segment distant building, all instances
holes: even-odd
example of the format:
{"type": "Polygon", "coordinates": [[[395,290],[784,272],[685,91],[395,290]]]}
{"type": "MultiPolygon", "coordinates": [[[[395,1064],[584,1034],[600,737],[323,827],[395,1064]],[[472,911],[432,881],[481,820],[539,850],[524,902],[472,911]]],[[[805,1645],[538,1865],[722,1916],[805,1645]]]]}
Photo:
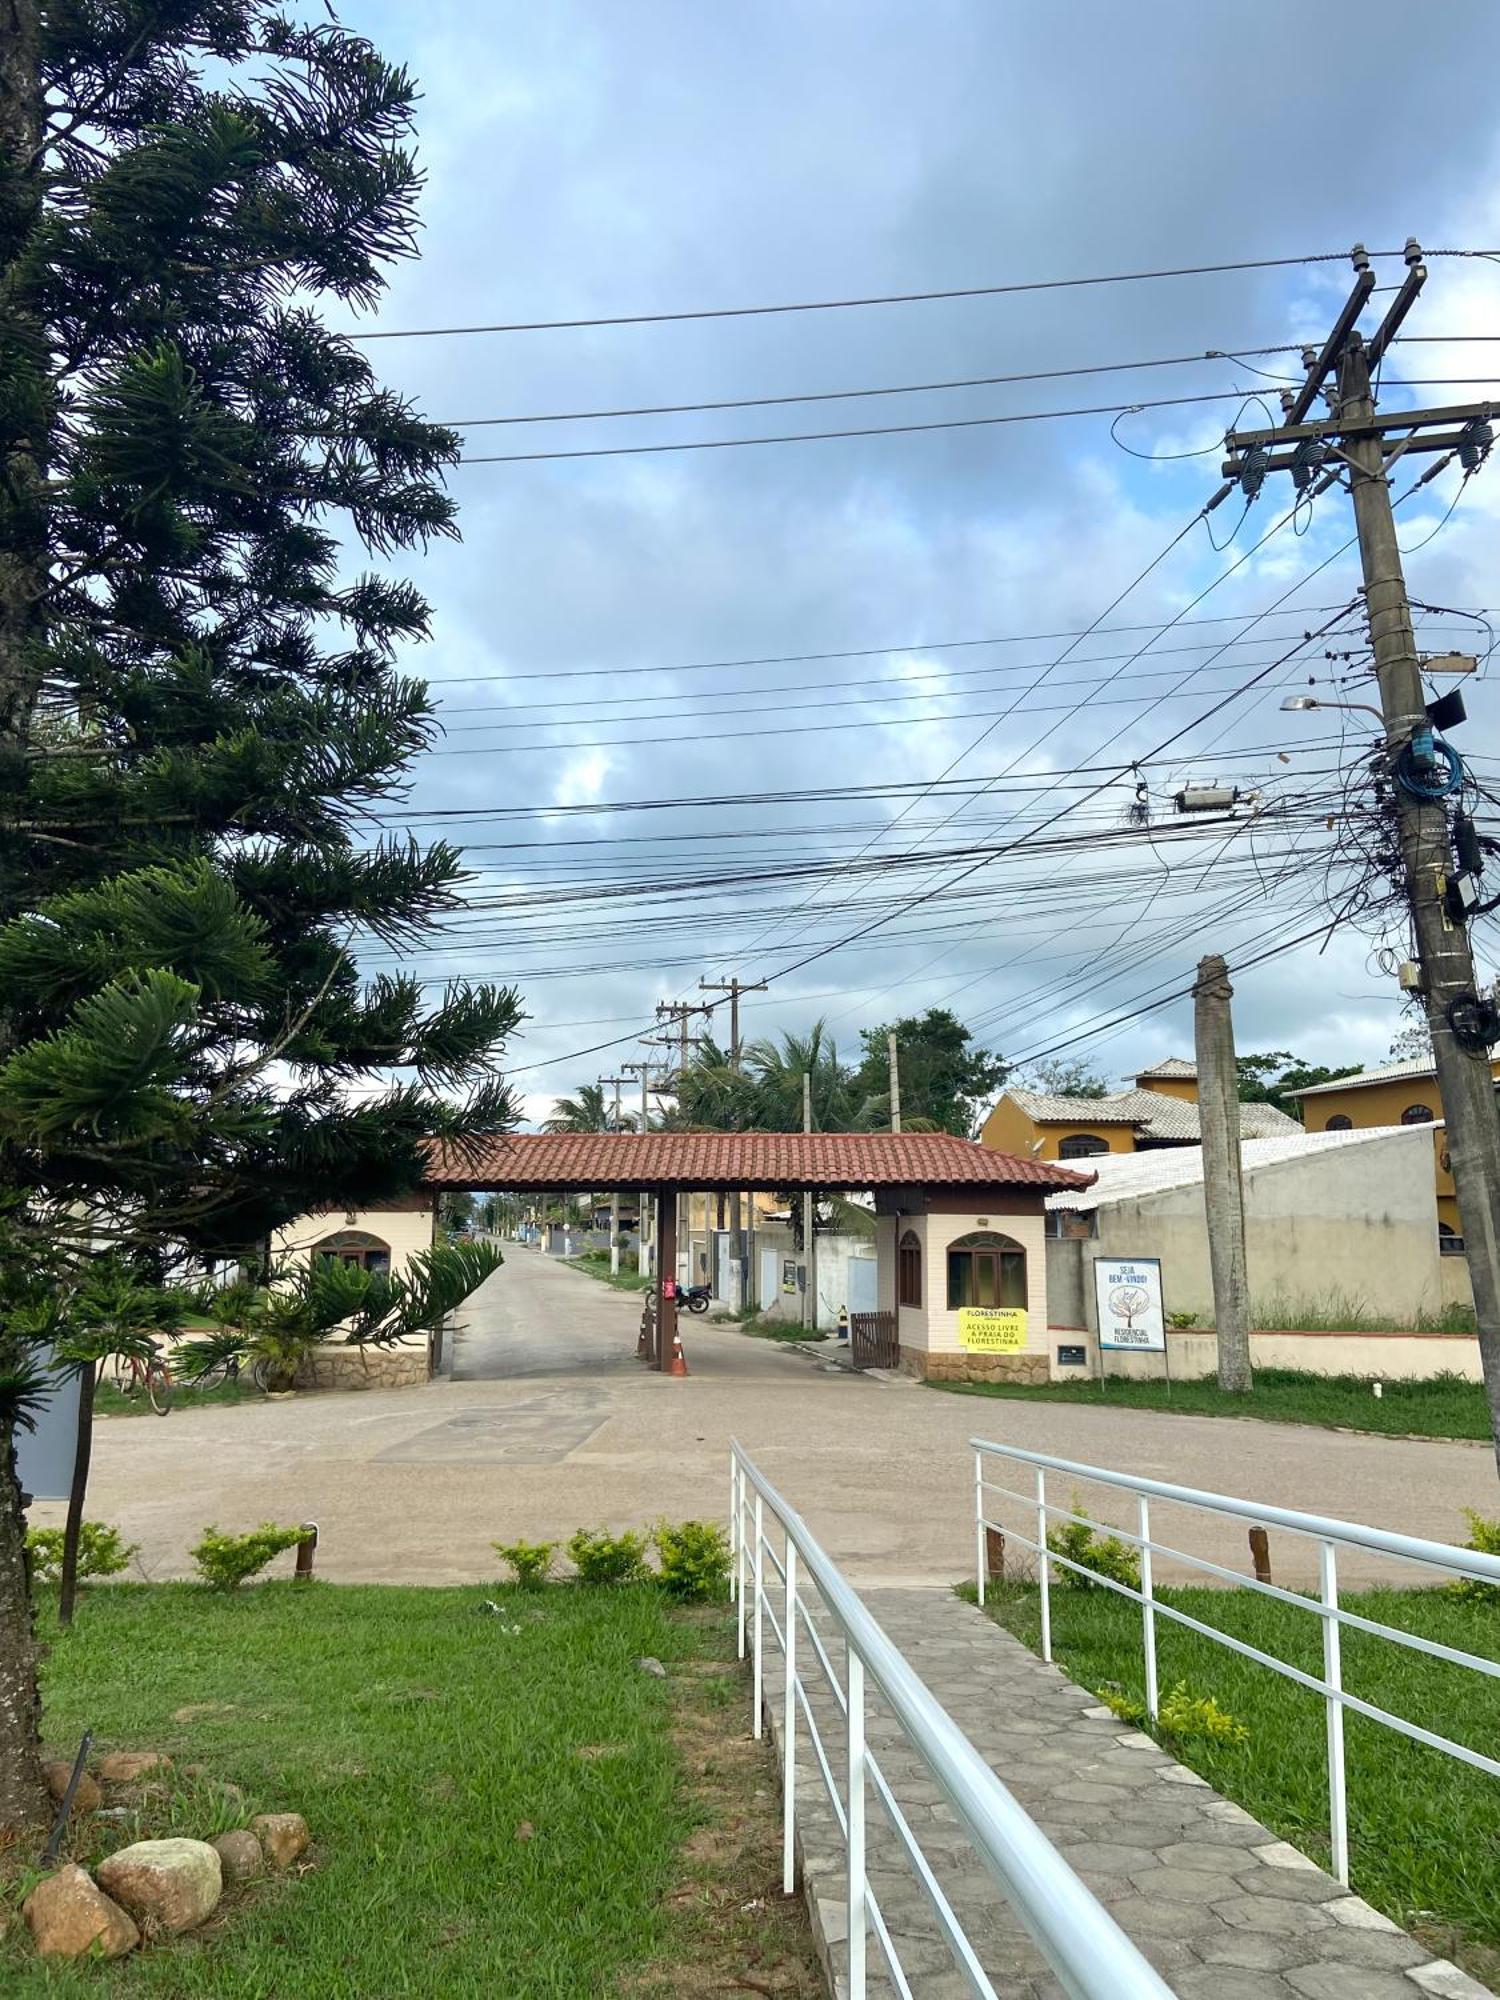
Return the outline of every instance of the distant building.
{"type": "MultiPolygon", "coordinates": [[[[1132,1089],[1096,1098],[1056,1096],[1012,1086],[1004,1092],[986,1120],[980,1135],[982,1144],[1016,1156],[1066,1161],[1166,1147],[1196,1146],[1201,1143],[1196,1065],[1184,1058],[1171,1058],[1137,1074],[1132,1089]]],[[[1247,1103],[1240,1106],[1242,1139],[1261,1138],[1301,1132],[1298,1122],[1272,1105],[1247,1103]]]]}

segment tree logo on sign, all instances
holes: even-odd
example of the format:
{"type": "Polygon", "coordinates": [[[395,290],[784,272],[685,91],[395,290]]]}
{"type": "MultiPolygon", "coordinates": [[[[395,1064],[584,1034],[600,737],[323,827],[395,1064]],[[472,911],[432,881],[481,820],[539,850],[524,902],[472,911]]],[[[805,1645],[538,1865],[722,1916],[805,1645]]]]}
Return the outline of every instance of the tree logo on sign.
{"type": "Polygon", "coordinates": [[[1151,1301],[1149,1292],[1142,1286],[1122,1285],[1114,1288],[1108,1295],[1108,1303],[1112,1315],[1123,1322],[1126,1330],[1133,1330],[1135,1321],[1149,1310],[1151,1301]]]}

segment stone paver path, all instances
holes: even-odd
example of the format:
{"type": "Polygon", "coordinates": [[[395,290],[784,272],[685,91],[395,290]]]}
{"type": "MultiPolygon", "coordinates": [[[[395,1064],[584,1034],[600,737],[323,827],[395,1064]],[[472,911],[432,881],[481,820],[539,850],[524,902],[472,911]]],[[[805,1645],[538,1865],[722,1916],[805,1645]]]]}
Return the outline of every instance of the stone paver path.
{"type": "MultiPolygon", "coordinates": [[[[973,1607],[938,1589],[879,1589],[862,1593],[873,1615],[949,1713],[1181,2000],[1439,2000],[1487,2000],[1488,1991],[1421,1945],[1181,1765],[1143,1733],[1132,1730],[973,1607]]],[[[998,1993],[1008,2000],[1048,2000],[1063,1993],[978,1859],[951,1809],[877,1696],[869,1717],[869,1744],[998,1993]]],[[[956,1967],[872,1788],[868,1810],[869,1875],[917,2000],[944,2000],[974,1991],[956,1967]]],[[[814,1924],[839,1994],[846,1993],[842,1845],[802,1724],[799,1730],[799,1845],[814,1924]]],[[[804,1639],[799,1659],[840,1783],[844,1740],[841,1722],[804,1639]]],[[[780,1657],[768,1632],[767,1703],[780,1736],[780,1657]]],[[[870,1991],[891,1993],[874,1936],[869,1944],[870,1991]]],[[[828,1647],[842,1680],[842,1648],[828,1647]]]]}

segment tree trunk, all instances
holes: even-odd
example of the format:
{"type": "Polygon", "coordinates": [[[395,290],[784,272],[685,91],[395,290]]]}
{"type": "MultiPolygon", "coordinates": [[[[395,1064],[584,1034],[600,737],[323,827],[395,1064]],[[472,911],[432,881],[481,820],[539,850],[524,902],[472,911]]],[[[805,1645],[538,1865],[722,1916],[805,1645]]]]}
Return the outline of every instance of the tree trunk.
{"type": "Polygon", "coordinates": [[[51,1806],[41,1772],[40,1717],[41,1707],[37,1674],[39,1654],[35,1636],[25,1545],[26,1526],[17,1474],[13,1432],[7,1427],[0,1435],[0,1831],[46,1823],[51,1806]]]}
{"type": "Polygon", "coordinates": [[[79,1546],[91,1457],[94,1393],[98,1364],[91,1359],[79,1368],[79,1396],[74,1465],[66,1519],[59,1592],[58,1620],[61,1627],[70,1626],[75,1608],[79,1546]]]}

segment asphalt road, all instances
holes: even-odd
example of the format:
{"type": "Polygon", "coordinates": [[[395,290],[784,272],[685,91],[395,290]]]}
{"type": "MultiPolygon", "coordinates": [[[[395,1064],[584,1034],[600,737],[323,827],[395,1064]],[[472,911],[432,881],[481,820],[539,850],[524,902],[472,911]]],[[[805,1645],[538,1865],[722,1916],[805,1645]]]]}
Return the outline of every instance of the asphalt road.
{"type": "MultiPolygon", "coordinates": [[[[972,1559],[972,1432],[1077,1459],[1447,1540],[1464,1538],[1463,1506],[1500,1514],[1500,1491],[1488,1448],[1454,1443],[1396,1441],[1256,1422],[972,1398],[853,1377],[809,1357],[694,1319],[684,1325],[688,1380],[650,1375],[633,1360],[639,1301],[513,1245],[506,1264],[466,1306],[451,1378],[412,1390],[326,1394],[98,1421],[87,1511],[124,1528],[151,1576],[188,1574],[187,1550],[209,1522],[236,1531],[269,1519],[320,1523],[319,1573],[337,1580],[446,1582],[492,1579],[494,1539],[563,1538],[579,1525],[645,1525],[662,1518],[725,1516],[729,1440],[736,1435],[853,1578],[867,1584],[932,1583],[968,1574],[972,1559]]],[[[1242,1568],[1248,1562],[1243,1527],[1158,1507],[1152,1521],[1157,1536],[1242,1568]]],[[[1316,1554],[1294,1536],[1272,1535],[1274,1575],[1295,1587],[1315,1582],[1316,1554]]],[[[1078,1494],[1101,1519],[1133,1517],[1082,1485],[1078,1494]]],[[[1350,1582],[1379,1573],[1353,1559],[1341,1565],[1350,1582]]],[[[61,1520],[60,1505],[37,1507],[38,1521],[61,1520]]]]}

